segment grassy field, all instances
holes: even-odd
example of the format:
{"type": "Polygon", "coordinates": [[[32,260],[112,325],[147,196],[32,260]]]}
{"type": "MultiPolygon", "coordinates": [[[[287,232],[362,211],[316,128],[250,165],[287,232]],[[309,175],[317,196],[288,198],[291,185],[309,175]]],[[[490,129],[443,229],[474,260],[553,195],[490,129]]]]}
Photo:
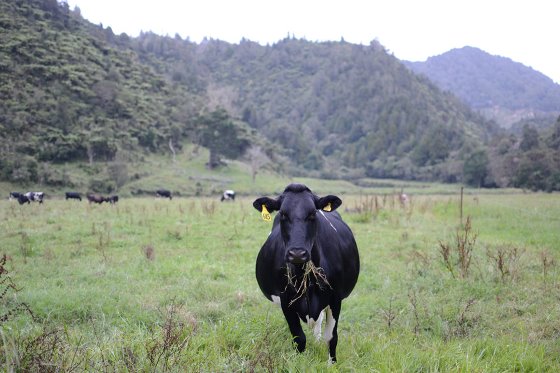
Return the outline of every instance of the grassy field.
{"type": "MultiPolygon", "coordinates": [[[[42,205],[19,206],[16,202],[0,201],[0,255],[6,254],[0,294],[0,365],[4,371],[296,371],[467,372],[560,371],[560,196],[556,194],[474,194],[465,195],[462,225],[459,219],[459,195],[412,193],[411,203],[403,207],[392,194],[342,193],[343,204],[339,210],[356,235],[362,264],[359,282],[351,296],[343,302],[339,331],[338,363],[329,367],[326,344],[314,340],[306,327],[309,348],[302,354],[295,353],[282,312],[261,294],[254,276],[255,257],[271,228],[251,206],[253,198],[243,197],[232,203],[221,203],[215,198],[176,198],[172,201],[147,198],[123,198],[118,205],[89,205],[85,202],[49,200],[42,205]]],[[[330,193],[328,184],[316,187],[320,193],[330,193]]]]}

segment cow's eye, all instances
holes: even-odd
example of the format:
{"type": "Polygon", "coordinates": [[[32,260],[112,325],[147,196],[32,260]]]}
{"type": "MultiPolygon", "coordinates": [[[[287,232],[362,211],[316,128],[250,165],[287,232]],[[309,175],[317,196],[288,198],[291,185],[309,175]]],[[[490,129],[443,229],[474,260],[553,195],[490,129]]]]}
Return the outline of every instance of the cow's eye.
{"type": "Polygon", "coordinates": [[[285,212],[281,211],[279,212],[280,218],[282,221],[286,221],[288,220],[288,216],[285,212]]]}
{"type": "Polygon", "coordinates": [[[310,221],[314,221],[316,218],[316,213],[315,211],[311,213],[307,216],[307,220],[310,221]]]}

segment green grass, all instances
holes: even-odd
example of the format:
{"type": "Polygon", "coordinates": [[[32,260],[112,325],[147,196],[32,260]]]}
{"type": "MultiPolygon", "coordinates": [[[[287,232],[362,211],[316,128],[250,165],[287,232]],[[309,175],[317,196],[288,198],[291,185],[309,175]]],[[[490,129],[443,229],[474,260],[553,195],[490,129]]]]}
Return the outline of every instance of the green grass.
{"type": "MultiPolygon", "coordinates": [[[[440,251],[440,242],[455,246],[455,233],[464,231],[459,221],[458,195],[412,195],[411,205],[403,209],[396,199],[384,190],[377,193],[377,208],[371,191],[353,194],[335,181],[324,184],[309,179],[309,185],[325,194],[331,187],[344,198],[340,212],[356,234],[363,269],[353,294],[344,301],[339,330],[338,364],[327,366],[327,346],[314,340],[308,328],[308,350],[302,354],[295,353],[282,312],[261,294],[254,276],[255,257],[271,228],[252,207],[252,197],[242,197],[231,203],[221,203],[214,197],[176,198],[172,201],[126,197],[115,206],[80,203],[75,201],[49,200],[43,205],[20,206],[14,201],[0,201],[0,253],[9,255],[5,268],[19,291],[10,288],[0,299],[0,315],[23,301],[30,307],[35,319],[21,309],[1,325],[0,363],[4,370],[45,370],[132,371],[373,371],[465,372],[560,371],[560,287],[558,263],[560,256],[560,202],[559,194],[468,194],[464,200],[464,216],[470,216],[476,237],[469,274],[467,278],[454,278],[444,264],[440,251]],[[505,263],[509,272],[503,275],[489,255],[500,250],[518,253],[505,263]]],[[[287,181],[260,187],[280,191],[287,181]]]]}

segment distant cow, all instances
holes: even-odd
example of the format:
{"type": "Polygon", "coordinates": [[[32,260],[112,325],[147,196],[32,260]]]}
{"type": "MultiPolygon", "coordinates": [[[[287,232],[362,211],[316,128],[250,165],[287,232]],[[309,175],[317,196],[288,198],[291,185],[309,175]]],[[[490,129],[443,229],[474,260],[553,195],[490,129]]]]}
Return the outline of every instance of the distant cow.
{"type": "Polygon", "coordinates": [[[22,205],[25,203],[31,204],[29,203],[31,202],[30,199],[24,194],[20,194],[18,197],[18,202],[21,206],[22,205]]]}
{"type": "Polygon", "coordinates": [[[89,203],[95,203],[100,204],[106,201],[106,198],[101,195],[97,194],[88,194],[86,197],[89,203]]]}
{"type": "Polygon", "coordinates": [[[228,200],[235,200],[235,191],[231,190],[225,190],[221,198],[221,201],[228,200]]]}
{"type": "Polygon", "coordinates": [[[409,205],[410,200],[409,196],[406,194],[401,192],[399,195],[399,201],[402,207],[406,206],[408,203],[409,205]]]}
{"type": "Polygon", "coordinates": [[[44,196],[44,192],[26,192],[25,195],[29,201],[39,202],[41,205],[43,202],[44,196]]]}
{"type": "Polygon", "coordinates": [[[169,198],[171,201],[172,197],[170,190],[160,189],[156,191],[156,196],[159,197],[169,198]]]}
{"type": "Polygon", "coordinates": [[[9,197],[10,200],[15,199],[17,200],[22,193],[18,192],[10,192],[9,197]]]}
{"type": "Polygon", "coordinates": [[[257,256],[256,265],[256,278],[260,288],[268,299],[280,305],[299,352],[305,351],[306,339],[299,320],[306,322],[314,331],[315,336],[319,339],[321,332],[321,323],[326,310],[326,323],[323,337],[329,347],[329,361],[336,362],[337,331],[342,300],[350,294],[357,281],[360,267],[358,249],[352,232],[335,210],[341,205],[342,201],[336,196],[330,195],[319,197],[311,192],[305,185],[291,183],[277,199],[262,197],[255,200],[252,206],[262,213],[265,220],[271,220],[269,212],[280,211],[274,219],[272,230],[257,256]]]}
{"type": "Polygon", "coordinates": [[[79,199],[77,200],[82,201],[82,198],[80,193],[76,192],[66,192],[65,194],[65,198],[66,200],[71,199],[79,199]]]}
{"type": "Polygon", "coordinates": [[[109,204],[114,204],[118,202],[119,200],[119,199],[118,195],[113,195],[113,196],[105,198],[105,201],[111,203],[109,204]]]}

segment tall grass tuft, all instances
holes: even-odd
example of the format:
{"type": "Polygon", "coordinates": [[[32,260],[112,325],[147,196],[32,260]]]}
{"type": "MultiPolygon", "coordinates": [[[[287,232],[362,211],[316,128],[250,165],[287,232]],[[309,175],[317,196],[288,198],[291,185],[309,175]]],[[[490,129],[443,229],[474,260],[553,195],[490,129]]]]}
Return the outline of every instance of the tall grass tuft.
{"type": "Polygon", "coordinates": [[[550,270],[555,264],[554,258],[552,256],[548,250],[542,250],[539,255],[542,266],[543,282],[546,285],[548,274],[550,270]]]}
{"type": "Polygon", "coordinates": [[[145,258],[150,261],[154,261],[155,259],[155,249],[153,245],[151,244],[147,244],[149,245],[145,245],[142,247],[142,251],[143,253],[145,258]]]}
{"type": "Polygon", "coordinates": [[[20,312],[27,312],[34,319],[34,315],[29,306],[24,302],[14,302],[14,300],[9,298],[9,293],[16,293],[20,290],[15,284],[8,272],[6,265],[8,258],[6,254],[3,254],[2,258],[0,258],[0,326],[15,316],[20,312]]]}
{"type": "Polygon", "coordinates": [[[28,258],[32,255],[33,251],[32,243],[30,238],[28,234],[27,233],[22,231],[20,234],[21,241],[20,242],[20,252],[22,255],[24,259],[24,263],[26,263],[28,258]]]}
{"type": "Polygon", "coordinates": [[[456,230],[455,241],[454,245],[440,241],[439,243],[440,249],[440,253],[446,267],[451,274],[453,278],[456,278],[455,269],[458,268],[459,276],[464,279],[468,277],[471,264],[473,251],[476,243],[477,235],[472,228],[470,215],[468,216],[465,224],[463,227],[456,230]]]}
{"type": "Polygon", "coordinates": [[[206,216],[213,216],[215,212],[216,208],[216,204],[214,201],[208,202],[209,201],[204,201],[201,203],[201,207],[203,212],[206,216]]]}
{"type": "Polygon", "coordinates": [[[163,371],[168,371],[173,368],[181,367],[182,352],[187,346],[195,330],[192,324],[187,323],[180,317],[182,306],[174,302],[166,309],[163,322],[159,330],[156,330],[146,345],[147,356],[151,366],[154,371],[162,370],[163,371]]]}
{"type": "Polygon", "coordinates": [[[502,245],[493,250],[487,249],[487,257],[492,261],[500,276],[501,281],[504,282],[509,278],[514,281],[518,277],[519,271],[519,265],[520,259],[524,252],[525,251],[516,247],[506,246],[502,245]]]}

